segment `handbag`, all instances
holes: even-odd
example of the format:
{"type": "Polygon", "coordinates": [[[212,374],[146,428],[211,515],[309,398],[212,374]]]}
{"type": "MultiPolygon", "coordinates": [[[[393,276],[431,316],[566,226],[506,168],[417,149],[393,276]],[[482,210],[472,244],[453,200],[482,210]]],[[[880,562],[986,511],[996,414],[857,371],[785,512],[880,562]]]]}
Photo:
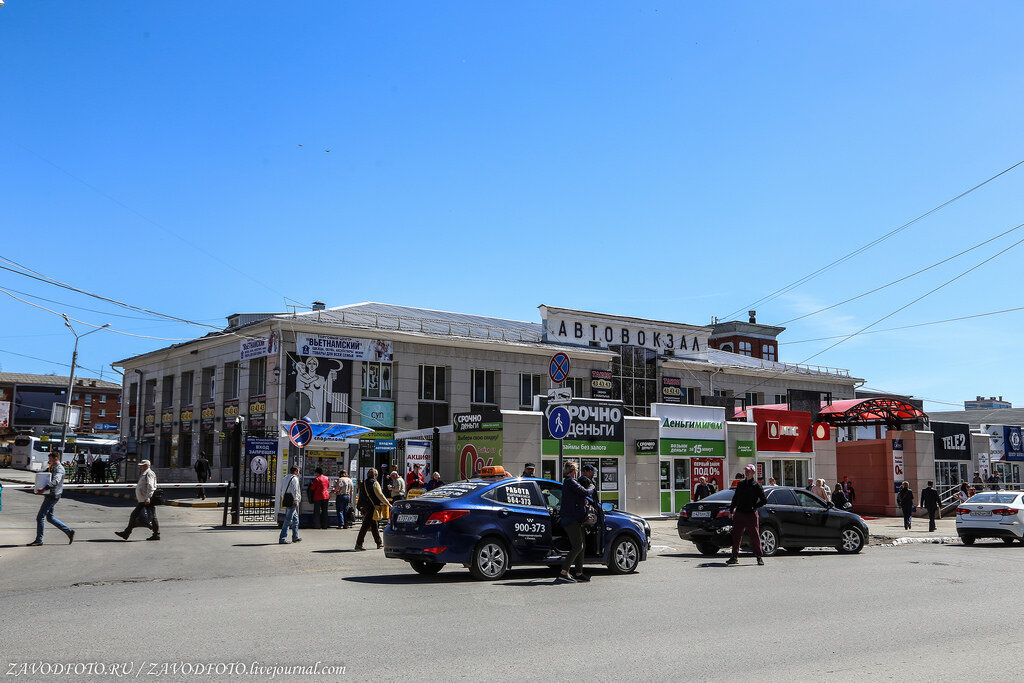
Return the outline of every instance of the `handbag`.
{"type": "Polygon", "coordinates": [[[377,521],[384,520],[388,520],[390,512],[390,505],[386,504],[382,504],[374,507],[373,520],[377,521]]]}
{"type": "Polygon", "coordinates": [[[151,504],[156,505],[165,505],[166,501],[165,494],[163,490],[159,488],[156,488],[150,498],[151,504]]]}
{"type": "MultiPolygon", "coordinates": [[[[294,495],[290,491],[286,490],[282,496],[282,507],[286,508],[290,508],[295,506],[295,499],[294,495]]],[[[291,482],[291,477],[286,484],[286,489],[290,486],[291,482]]]]}

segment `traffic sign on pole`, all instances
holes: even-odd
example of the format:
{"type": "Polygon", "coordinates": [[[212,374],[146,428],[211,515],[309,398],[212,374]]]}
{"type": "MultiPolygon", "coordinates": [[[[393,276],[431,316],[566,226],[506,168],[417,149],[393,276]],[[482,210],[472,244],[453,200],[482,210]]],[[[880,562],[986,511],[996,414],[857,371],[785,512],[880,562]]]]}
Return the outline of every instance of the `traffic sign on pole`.
{"type": "Polygon", "coordinates": [[[557,387],[547,390],[548,406],[563,405],[571,403],[572,397],[572,390],[568,387],[557,387]]]}
{"type": "Polygon", "coordinates": [[[571,426],[571,415],[565,407],[559,406],[551,410],[548,419],[548,430],[552,438],[559,440],[564,439],[569,433],[571,426]]]}
{"type": "Polygon", "coordinates": [[[308,444],[312,437],[312,429],[310,424],[305,420],[299,419],[292,424],[289,430],[289,438],[292,444],[300,448],[304,447],[308,444]]]}
{"type": "Polygon", "coordinates": [[[558,352],[551,357],[549,364],[549,375],[552,381],[557,384],[564,382],[569,376],[571,365],[570,360],[566,353],[562,352],[558,352]]]}

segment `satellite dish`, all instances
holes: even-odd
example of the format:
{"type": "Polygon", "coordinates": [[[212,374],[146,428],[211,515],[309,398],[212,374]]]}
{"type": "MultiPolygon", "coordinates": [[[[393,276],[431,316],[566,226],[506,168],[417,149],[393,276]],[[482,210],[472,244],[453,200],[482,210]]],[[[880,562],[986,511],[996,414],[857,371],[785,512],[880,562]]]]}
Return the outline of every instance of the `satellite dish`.
{"type": "Polygon", "coordinates": [[[286,399],[285,404],[286,418],[294,420],[303,417],[308,414],[311,407],[311,402],[309,396],[303,392],[292,392],[286,399]]]}

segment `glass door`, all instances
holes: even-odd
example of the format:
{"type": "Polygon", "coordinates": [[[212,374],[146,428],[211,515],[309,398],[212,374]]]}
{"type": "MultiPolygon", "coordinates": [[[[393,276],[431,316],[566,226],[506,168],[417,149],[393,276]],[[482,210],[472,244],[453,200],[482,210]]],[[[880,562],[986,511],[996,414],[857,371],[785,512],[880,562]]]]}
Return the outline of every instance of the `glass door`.
{"type": "Polygon", "coordinates": [[[801,487],[806,485],[806,480],[809,475],[810,465],[809,461],[797,459],[776,459],[769,462],[770,468],[766,468],[771,473],[768,475],[776,480],[776,485],[801,487]]]}

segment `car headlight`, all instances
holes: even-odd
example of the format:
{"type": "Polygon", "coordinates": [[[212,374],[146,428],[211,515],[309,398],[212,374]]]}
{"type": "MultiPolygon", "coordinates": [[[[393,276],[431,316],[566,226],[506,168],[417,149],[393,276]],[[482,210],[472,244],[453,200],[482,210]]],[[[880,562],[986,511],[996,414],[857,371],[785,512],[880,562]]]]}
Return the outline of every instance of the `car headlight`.
{"type": "Polygon", "coordinates": [[[651,533],[651,529],[649,524],[645,519],[639,518],[641,519],[633,519],[634,524],[638,527],[639,530],[643,532],[645,536],[649,537],[651,533]]]}

